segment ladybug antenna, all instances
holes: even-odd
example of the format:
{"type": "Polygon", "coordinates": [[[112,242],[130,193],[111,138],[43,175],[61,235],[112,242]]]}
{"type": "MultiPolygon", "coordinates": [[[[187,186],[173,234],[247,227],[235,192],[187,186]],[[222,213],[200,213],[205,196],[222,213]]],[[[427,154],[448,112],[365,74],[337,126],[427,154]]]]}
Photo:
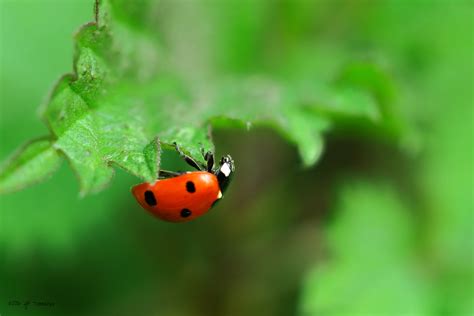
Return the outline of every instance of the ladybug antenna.
{"type": "Polygon", "coordinates": [[[215,174],[217,178],[220,188],[221,192],[224,193],[232,177],[235,170],[235,167],[234,162],[231,156],[227,155],[222,157],[219,163],[219,167],[215,170],[215,174]]]}

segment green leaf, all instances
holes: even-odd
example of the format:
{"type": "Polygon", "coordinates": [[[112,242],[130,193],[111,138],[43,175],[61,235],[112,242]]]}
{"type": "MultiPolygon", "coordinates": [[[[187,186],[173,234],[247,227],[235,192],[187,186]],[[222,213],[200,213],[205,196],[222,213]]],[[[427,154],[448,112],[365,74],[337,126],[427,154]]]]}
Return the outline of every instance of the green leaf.
{"type": "Polygon", "coordinates": [[[320,264],[311,271],[305,281],[301,305],[301,315],[428,315],[432,300],[429,284],[422,276],[414,255],[414,234],[410,214],[390,187],[383,185],[369,185],[363,182],[356,182],[345,186],[342,192],[340,201],[337,207],[338,217],[328,230],[328,240],[331,257],[327,262],[320,264]]]}
{"type": "Polygon", "coordinates": [[[24,146],[0,167],[0,193],[10,192],[21,189],[29,185],[45,180],[55,171],[59,168],[62,158],[56,149],[52,147],[52,141],[46,138],[36,140],[29,143],[24,146]]]}
{"type": "MultiPolygon", "coordinates": [[[[74,74],[62,76],[41,113],[55,140],[54,147],[64,154],[79,179],[82,194],[99,191],[111,182],[115,165],[146,181],[155,181],[159,166],[160,148],[170,149],[172,143],[177,142],[184,151],[202,163],[201,149],[215,150],[210,135],[212,124],[218,121],[225,126],[231,121],[248,128],[257,124],[271,127],[297,147],[305,166],[310,166],[317,162],[324,149],[323,134],[331,130],[334,125],[360,121],[377,126],[382,125],[384,120],[376,100],[369,92],[354,85],[339,86],[320,80],[310,79],[305,75],[285,78],[256,68],[246,74],[225,73],[225,67],[214,73],[180,70],[181,64],[174,61],[180,55],[163,45],[163,38],[156,31],[156,17],[152,14],[159,5],[154,1],[142,1],[136,3],[100,1],[97,21],[84,25],[75,36],[76,48],[74,63],[74,74]]],[[[262,13],[261,7],[249,3],[246,10],[262,13]]],[[[228,28],[229,36],[240,28],[228,28]]],[[[237,43],[222,41],[231,47],[237,43]]],[[[255,45],[244,41],[237,45],[255,45]]],[[[254,28],[260,22],[253,20],[254,28]]],[[[217,68],[209,64],[209,69],[217,68]]]]}

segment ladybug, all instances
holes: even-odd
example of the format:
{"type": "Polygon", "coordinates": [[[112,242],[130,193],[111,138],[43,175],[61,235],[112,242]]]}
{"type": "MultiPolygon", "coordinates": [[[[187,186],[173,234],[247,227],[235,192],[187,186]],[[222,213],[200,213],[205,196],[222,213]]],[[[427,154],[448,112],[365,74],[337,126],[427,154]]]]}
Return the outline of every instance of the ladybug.
{"type": "Polygon", "coordinates": [[[222,196],[230,181],[235,169],[234,163],[230,155],[226,155],[222,157],[218,165],[214,168],[214,155],[212,152],[202,153],[207,165],[203,165],[197,162],[191,157],[183,153],[179,148],[175,142],[174,144],[175,148],[188,164],[199,171],[183,172],[175,172],[160,170],[158,179],[153,183],[144,183],[137,185],[132,188],[132,193],[140,205],[145,209],[154,215],[163,220],[171,222],[184,222],[192,220],[208,212],[222,196]]]}

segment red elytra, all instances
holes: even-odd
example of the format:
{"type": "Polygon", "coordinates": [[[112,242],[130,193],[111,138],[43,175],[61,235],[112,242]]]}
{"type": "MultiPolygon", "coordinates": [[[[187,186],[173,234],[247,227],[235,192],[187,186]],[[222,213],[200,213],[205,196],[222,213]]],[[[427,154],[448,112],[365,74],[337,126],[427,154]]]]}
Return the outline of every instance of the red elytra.
{"type": "Polygon", "coordinates": [[[197,171],[185,173],[171,178],[157,180],[155,183],[144,183],[137,185],[132,188],[132,193],[142,207],[154,215],[163,220],[171,222],[182,222],[189,221],[208,212],[214,203],[223,196],[222,194],[217,176],[215,174],[205,171],[197,171]]]}

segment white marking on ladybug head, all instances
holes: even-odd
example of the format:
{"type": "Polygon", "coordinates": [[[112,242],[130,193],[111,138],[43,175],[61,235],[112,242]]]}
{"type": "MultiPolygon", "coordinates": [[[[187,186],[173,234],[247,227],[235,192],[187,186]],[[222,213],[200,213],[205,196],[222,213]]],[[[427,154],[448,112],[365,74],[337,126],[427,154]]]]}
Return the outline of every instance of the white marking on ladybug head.
{"type": "Polygon", "coordinates": [[[219,189],[219,192],[217,198],[217,199],[221,199],[222,197],[223,196],[221,191],[219,189]]]}
{"type": "Polygon", "coordinates": [[[226,177],[230,177],[229,176],[231,172],[231,169],[228,163],[224,163],[221,167],[220,170],[226,177]]]}

